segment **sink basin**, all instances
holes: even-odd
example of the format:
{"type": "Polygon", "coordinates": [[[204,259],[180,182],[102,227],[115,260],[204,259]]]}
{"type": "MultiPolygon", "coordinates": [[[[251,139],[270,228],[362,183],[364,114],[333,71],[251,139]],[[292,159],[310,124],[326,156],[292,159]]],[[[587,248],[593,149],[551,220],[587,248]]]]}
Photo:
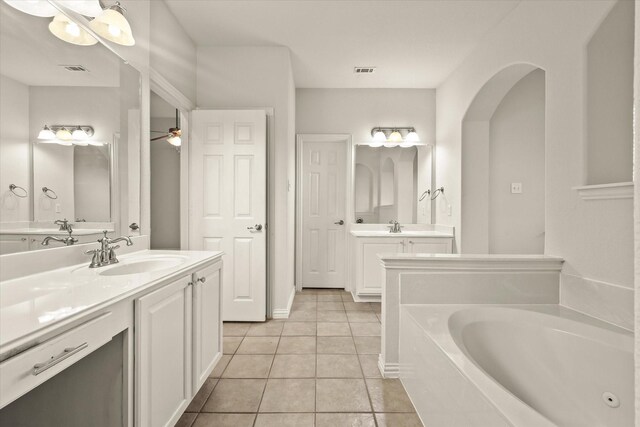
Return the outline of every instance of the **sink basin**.
{"type": "Polygon", "coordinates": [[[173,268],[183,263],[185,259],[181,257],[156,257],[151,259],[147,258],[127,260],[113,266],[107,267],[98,274],[105,276],[114,276],[147,273],[173,268]]]}

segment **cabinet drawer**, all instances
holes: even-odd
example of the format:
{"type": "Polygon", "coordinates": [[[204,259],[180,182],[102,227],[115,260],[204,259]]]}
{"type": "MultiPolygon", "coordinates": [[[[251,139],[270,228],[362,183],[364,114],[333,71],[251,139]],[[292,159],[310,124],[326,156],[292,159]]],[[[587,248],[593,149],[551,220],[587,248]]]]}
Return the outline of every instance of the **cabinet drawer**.
{"type": "Polygon", "coordinates": [[[113,335],[110,323],[112,312],[106,312],[100,316],[64,333],[0,363],[0,409],[81,359],[111,340],[113,335]]]}

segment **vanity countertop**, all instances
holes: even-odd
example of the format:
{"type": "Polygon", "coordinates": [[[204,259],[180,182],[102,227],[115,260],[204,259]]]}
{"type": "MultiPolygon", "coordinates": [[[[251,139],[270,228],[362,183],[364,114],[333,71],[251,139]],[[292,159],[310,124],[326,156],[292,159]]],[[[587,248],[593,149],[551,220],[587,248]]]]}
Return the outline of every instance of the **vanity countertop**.
{"type": "MultiPolygon", "coordinates": [[[[62,230],[62,231],[57,228],[16,228],[12,229],[4,229],[0,230],[0,235],[48,235],[55,236],[62,235],[67,236],[69,232],[62,230]]],[[[103,229],[91,229],[73,228],[73,232],[72,235],[77,236],[96,235],[100,235],[103,233],[103,229]]],[[[108,232],[112,232],[115,230],[107,229],[108,232]]]]}
{"type": "Polygon", "coordinates": [[[427,237],[450,238],[454,237],[453,233],[429,230],[404,230],[399,233],[390,233],[389,231],[377,230],[351,230],[351,235],[358,237],[394,237],[398,238],[411,237],[427,237]]]}
{"type": "Polygon", "coordinates": [[[88,269],[89,262],[0,282],[0,361],[4,358],[7,352],[12,352],[32,342],[42,335],[79,317],[84,317],[104,307],[135,296],[152,288],[169,283],[221,258],[223,253],[218,251],[183,251],[144,250],[119,256],[120,263],[100,268],[88,269]],[[134,274],[104,275],[111,269],[135,264],[138,262],[149,262],[155,265],[155,271],[134,274]]]}

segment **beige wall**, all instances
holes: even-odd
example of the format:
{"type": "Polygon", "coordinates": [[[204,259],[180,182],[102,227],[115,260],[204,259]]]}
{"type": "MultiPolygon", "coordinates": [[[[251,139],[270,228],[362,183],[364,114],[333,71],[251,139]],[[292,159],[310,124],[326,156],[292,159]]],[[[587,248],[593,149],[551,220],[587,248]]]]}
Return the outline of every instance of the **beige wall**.
{"type": "Polygon", "coordinates": [[[544,238],[545,224],[544,220],[545,162],[544,154],[545,132],[545,72],[537,69],[522,79],[509,91],[496,110],[490,122],[488,199],[489,203],[489,253],[542,254],[544,250],[544,238]],[[522,183],[522,194],[511,194],[511,185],[515,182],[522,183]]]}
{"type": "Polygon", "coordinates": [[[619,0],[605,19],[589,42],[587,48],[587,139],[588,143],[587,160],[587,184],[600,184],[632,181],[632,143],[633,65],[634,1],[619,0]]]}
{"type": "Polygon", "coordinates": [[[0,222],[21,222],[30,221],[30,213],[29,209],[31,196],[30,179],[29,107],[29,87],[10,78],[0,75],[0,212],[0,222]],[[29,192],[28,197],[24,198],[18,198],[8,191],[11,184],[19,185],[29,192]]]}

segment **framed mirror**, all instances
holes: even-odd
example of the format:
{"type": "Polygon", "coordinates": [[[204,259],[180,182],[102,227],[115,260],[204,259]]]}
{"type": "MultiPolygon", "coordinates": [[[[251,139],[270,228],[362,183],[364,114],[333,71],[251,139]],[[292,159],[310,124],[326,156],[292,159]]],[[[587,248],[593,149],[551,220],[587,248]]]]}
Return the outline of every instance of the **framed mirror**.
{"type": "Polygon", "coordinates": [[[432,146],[426,145],[407,147],[373,147],[366,145],[357,145],[355,149],[354,166],[354,204],[355,222],[359,224],[385,224],[391,221],[397,221],[404,224],[431,223],[431,202],[429,196],[420,201],[418,197],[427,190],[432,190],[432,146]]]}
{"type": "Polygon", "coordinates": [[[68,43],[56,37],[48,28],[53,19],[29,15],[0,2],[0,120],[0,254],[62,246],[54,240],[47,247],[40,244],[47,235],[58,236],[68,234],[53,222],[67,220],[78,243],[97,240],[104,229],[116,232],[121,228],[120,218],[126,216],[130,194],[126,194],[131,182],[139,182],[139,166],[134,163],[140,159],[140,73],[100,43],[84,46],[68,43]]]}

